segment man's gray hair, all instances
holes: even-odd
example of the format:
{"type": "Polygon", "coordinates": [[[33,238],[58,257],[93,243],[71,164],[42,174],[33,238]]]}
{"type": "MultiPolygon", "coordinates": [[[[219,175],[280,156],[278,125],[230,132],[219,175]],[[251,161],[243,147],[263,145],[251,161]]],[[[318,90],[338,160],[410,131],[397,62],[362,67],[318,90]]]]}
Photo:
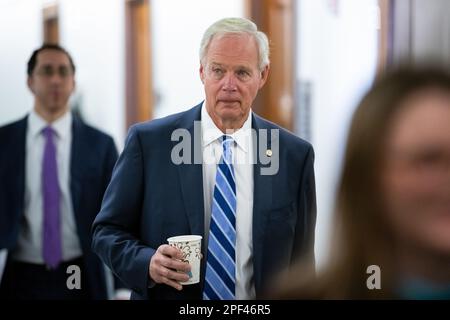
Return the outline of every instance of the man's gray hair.
{"type": "Polygon", "coordinates": [[[199,54],[201,63],[204,64],[204,60],[210,43],[214,36],[218,35],[233,34],[242,34],[244,33],[253,36],[257,44],[259,52],[259,57],[258,66],[261,71],[270,63],[269,58],[269,42],[266,34],[258,30],[256,24],[249,20],[244,18],[236,18],[225,18],[218,21],[211,25],[205,32],[201,41],[199,54]]]}

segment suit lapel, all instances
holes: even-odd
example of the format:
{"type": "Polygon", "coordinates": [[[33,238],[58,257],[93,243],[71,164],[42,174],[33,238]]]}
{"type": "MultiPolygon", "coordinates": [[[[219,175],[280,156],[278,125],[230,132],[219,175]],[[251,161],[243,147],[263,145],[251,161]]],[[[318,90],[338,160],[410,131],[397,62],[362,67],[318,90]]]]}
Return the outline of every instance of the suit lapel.
{"type": "Polygon", "coordinates": [[[19,206],[17,206],[21,209],[17,211],[21,216],[24,212],[25,198],[25,194],[26,172],[26,139],[28,123],[28,116],[27,116],[18,123],[16,139],[18,147],[16,150],[17,154],[15,155],[15,159],[17,159],[17,172],[16,170],[17,178],[17,193],[19,201],[19,206]]]}
{"type": "Polygon", "coordinates": [[[82,132],[83,130],[81,121],[73,117],[72,124],[72,139],[70,165],[70,188],[73,208],[75,220],[78,226],[80,208],[79,208],[81,193],[81,184],[82,168],[83,160],[82,156],[84,152],[82,132]]]}
{"type": "Polygon", "coordinates": [[[253,149],[255,162],[253,176],[254,174],[253,219],[253,259],[254,269],[255,291],[258,298],[262,282],[263,272],[264,237],[267,215],[264,213],[270,209],[272,201],[272,175],[261,175],[261,169],[265,166],[261,163],[259,154],[266,154],[266,150],[271,148],[270,130],[264,126],[264,125],[257,117],[252,114],[252,128],[257,131],[256,140],[252,141],[254,145],[253,149]],[[259,129],[267,130],[268,139],[259,140],[264,136],[260,137],[259,129]]]}
{"type": "MultiPolygon", "coordinates": [[[[201,115],[201,103],[179,121],[175,128],[183,128],[187,129],[190,135],[191,155],[191,164],[183,164],[177,165],[179,176],[182,196],[190,227],[191,234],[204,235],[204,210],[203,187],[202,164],[201,131],[200,122],[197,122],[197,126],[193,126],[195,121],[200,121],[201,115]]],[[[174,146],[181,141],[173,141],[174,146]]]]}

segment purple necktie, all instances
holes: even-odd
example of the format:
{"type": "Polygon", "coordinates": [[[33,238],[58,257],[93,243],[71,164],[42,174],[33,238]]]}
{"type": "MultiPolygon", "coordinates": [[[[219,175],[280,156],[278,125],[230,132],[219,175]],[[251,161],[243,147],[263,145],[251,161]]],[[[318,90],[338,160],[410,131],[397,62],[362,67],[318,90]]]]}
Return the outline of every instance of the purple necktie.
{"type": "Polygon", "coordinates": [[[43,255],[45,263],[49,268],[54,269],[57,267],[61,260],[62,255],[61,251],[60,208],[60,191],[58,181],[56,154],[56,149],[54,141],[55,131],[50,127],[43,128],[43,132],[45,139],[45,143],[43,159],[42,182],[43,204],[43,255]]]}

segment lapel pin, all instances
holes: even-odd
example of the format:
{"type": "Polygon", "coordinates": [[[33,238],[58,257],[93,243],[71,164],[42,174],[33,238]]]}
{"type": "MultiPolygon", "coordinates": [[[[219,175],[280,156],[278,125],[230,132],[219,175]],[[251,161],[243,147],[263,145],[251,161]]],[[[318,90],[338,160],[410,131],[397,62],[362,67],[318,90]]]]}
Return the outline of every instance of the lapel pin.
{"type": "Polygon", "coordinates": [[[268,149],[267,151],[266,149],[266,156],[271,157],[272,155],[272,150],[268,149]]]}

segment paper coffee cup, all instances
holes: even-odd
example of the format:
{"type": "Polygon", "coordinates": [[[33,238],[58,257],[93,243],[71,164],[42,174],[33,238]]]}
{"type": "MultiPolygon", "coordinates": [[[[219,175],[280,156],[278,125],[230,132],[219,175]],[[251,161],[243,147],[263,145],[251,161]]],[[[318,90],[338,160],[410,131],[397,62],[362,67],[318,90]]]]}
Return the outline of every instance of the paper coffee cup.
{"type": "Polygon", "coordinates": [[[183,255],[183,261],[189,263],[191,267],[191,270],[188,274],[190,278],[185,282],[180,282],[180,284],[185,285],[199,283],[200,279],[200,271],[201,249],[201,242],[202,236],[196,235],[182,235],[168,238],[167,240],[170,245],[177,248],[182,251],[183,255]]]}

